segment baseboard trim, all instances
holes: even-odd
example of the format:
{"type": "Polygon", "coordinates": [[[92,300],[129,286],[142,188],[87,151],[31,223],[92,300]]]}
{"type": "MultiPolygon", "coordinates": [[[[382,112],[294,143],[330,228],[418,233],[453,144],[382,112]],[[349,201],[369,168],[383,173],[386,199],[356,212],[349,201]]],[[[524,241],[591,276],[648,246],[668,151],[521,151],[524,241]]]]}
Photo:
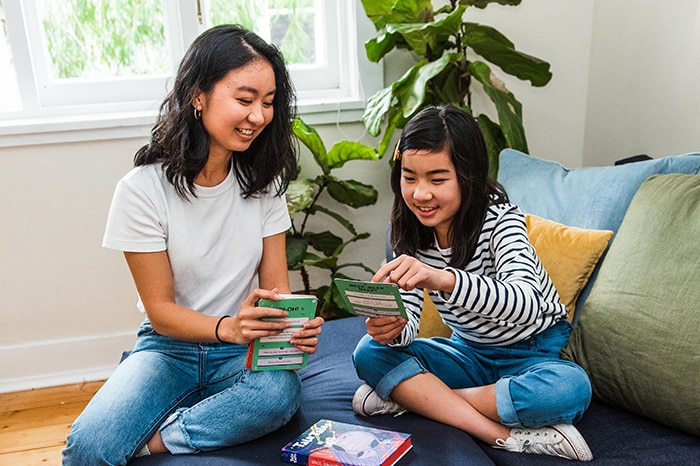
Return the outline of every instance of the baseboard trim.
{"type": "Polygon", "coordinates": [[[16,345],[0,346],[0,358],[3,368],[0,378],[0,393],[3,393],[106,379],[118,365],[122,352],[133,347],[135,340],[135,332],[121,334],[99,335],[74,339],[55,340],[16,345]]]}

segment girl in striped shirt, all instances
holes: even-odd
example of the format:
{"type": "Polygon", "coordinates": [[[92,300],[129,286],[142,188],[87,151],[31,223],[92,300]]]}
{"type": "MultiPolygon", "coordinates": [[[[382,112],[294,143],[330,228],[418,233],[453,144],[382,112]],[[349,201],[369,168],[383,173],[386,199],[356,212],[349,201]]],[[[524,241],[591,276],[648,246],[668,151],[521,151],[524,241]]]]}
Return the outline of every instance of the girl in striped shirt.
{"type": "Polygon", "coordinates": [[[497,448],[520,452],[554,455],[577,460],[592,460],[591,451],[573,423],[579,420],[591,400],[591,386],[587,375],[579,366],[559,358],[571,330],[566,310],[529,241],[523,214],[509,200],[503,187],[488,176],[488,157],[482,134],[471,115],[453,106],[427,107],[406,124],[394,154],[391,184],[394,195],[391,242],[398,256],[379,269],[372,280],[396,283],[401,287],[409,318],[381,317],[367,319],[367,334],[358,344],[353,356],[358,376],[366,382],[356,392],[352,405],[356,413],[367,416],[408,410],[458,428],[497,448]],[[446,324],[453,330],[451,338],[416,338],[426,288],[446,324]]]}

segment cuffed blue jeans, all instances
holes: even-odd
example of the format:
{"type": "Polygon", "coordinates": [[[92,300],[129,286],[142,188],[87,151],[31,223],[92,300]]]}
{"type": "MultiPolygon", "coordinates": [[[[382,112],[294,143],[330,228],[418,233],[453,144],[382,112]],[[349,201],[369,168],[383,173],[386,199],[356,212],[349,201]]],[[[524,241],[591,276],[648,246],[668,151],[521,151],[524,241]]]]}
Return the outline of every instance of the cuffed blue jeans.
{"type": "Polygon", "coordinates": [[[474,387],[495,384],[497,408],[502,424],[511,427],[519,426],[533,428],[563,423],[572,424],[579,420],[590,403],[592,393],[590,381],[584,370],[574,363],[560,359],[559,353],[566,343],[571,330],[570,323],[562,321],[549,329],[522,342],[503,347],[471,343],[454,334],[451,338],[439,338],[417,339],[405,347],[393,347],[377,343],[367,334],[359,342],[353,354],[353,359],[358,376],[374,389],[381,398],[387,399],[396,386],[415,375],[428,372],[436,376],[452,389],[474,387]]]}
{"type": "Polygon", "coordinates": [[[253,372],[245,368],[247,346],[231,344],[201,344],[185,342],[158,335],[146,321],[140,330],[134,350],[118,367],[74,423],[63,452],[63,465],[124,465],[140,450],[156,431],[160,432],[165,445],[172,454],[198,453],[246,442],[278,429],[289,421],[299,407],[301,396],[301,383],[296,371],[273,371],[253,372]]]}

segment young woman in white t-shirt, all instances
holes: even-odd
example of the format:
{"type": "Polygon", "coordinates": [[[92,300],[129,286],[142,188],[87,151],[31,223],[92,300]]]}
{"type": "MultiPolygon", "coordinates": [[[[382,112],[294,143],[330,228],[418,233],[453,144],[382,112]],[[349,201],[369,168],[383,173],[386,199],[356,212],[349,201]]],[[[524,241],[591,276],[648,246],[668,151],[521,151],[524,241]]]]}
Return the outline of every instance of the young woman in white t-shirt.
{"type": "MultiPolygon", "coordinates": [[[[280,293],[290,292],[285,249],[285,232],[291,225],[283,193],[296,172],[297,160],[290,125],[294,110],[294,93],[280,52],[253,33],[237,26],[223,25],[204,32],[192,44],[180,64],[174,86],[163,103],[149,142],[135,153],[135,167],[118,183],[110,209],[103,246],[123,251],[138,292],[138,308],[146,315],[134,348],[74,423],[63,454],[64,465],[126,464],[133,457],[159,453],[184,454],[212,450],[252,440],[285,425],[300,406],[300,377],[293,371],[253,372],[245,368],[247,344],[256,338],[278,334],[290,325],[260,318],[286,316],[285,311],[255,306],[259,299],[277,299],[280,293]]],[[[291,342],[307,354],[315,352],[324,319],[318,317],[306,323],[303,330],[294,333],[291,342]]]]}

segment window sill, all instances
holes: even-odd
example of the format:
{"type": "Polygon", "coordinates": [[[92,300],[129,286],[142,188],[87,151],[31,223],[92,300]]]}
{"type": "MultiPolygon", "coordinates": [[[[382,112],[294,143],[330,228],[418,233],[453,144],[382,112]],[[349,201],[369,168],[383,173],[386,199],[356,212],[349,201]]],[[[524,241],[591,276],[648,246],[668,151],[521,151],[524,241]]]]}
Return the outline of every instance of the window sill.
{"type": "MultiPolygon", "coordinates": [[[[128,112],[92,115],[81,115],[0,121],[0,148],[21,146],[133,138],[148,138],[158,111],[153,111],[128,112]]],[[[354,99],[336,100],[331,102],[307,101],[298,104],[298,115],[311,125],[360,122],[366,102],[354,99]]]]}

